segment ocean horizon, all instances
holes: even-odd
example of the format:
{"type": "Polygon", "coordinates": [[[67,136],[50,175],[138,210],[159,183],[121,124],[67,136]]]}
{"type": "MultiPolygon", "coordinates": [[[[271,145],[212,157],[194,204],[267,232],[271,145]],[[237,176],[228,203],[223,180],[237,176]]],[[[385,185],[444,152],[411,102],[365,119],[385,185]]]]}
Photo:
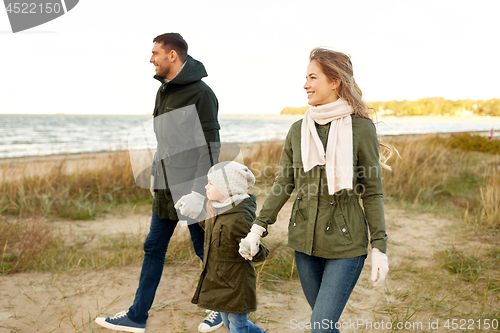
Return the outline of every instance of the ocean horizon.
{"type": "MultiPolygon", "coordinates": [[[[128,138],[133,129],[151,120],[151,115],[82,115],[54,114],[32,115],[0,114],[0,158],[5,158],[88,152],[95,152],[128,149],[128,138]]],[[[377,129],[379,135],[423,134],[428,133],[461,132],[488,131],[492,129],[500,132],[500,117],[434,117],[418,116],[406,117],[380,116],[375,120],[377,129]]],[[[219,122],[221,126],[220,137],[222,142],[235,143],[252,143],[264,141],[284,140],[290,126],[296,121],[302,118],[302,115],[258,114],[219,114],[219,122]]]]}

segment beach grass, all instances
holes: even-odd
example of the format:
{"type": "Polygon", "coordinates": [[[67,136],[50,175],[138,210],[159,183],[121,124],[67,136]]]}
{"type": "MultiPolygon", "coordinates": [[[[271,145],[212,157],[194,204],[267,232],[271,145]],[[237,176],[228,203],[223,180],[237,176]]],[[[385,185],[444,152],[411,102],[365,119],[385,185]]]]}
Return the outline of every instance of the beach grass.
{"type": "Polygon", "coordinates": [[[38,215],[81,220],[91,219],[101,214],[109,211],[119,204],[132,202],[141,203],[151,197],[149,191],[136,186],[127,151],[115,151],[108,154],[102,154],[94,159],[88,159],[60,158],[51,163],[44,163],[19,160],[0,165],[0,215],[16,215],[22,217],[38,215]]]}
{"type": "Polygon", "coordinates": [[[415,208],[419,211],[426,211],[443,216],[451,216],[458,219],[462,219],[474,225],[481,225],[486,232],[500,228],[498,205],[500,197],[498,187],[499,182],[500,162],[498,154],[486,152],[472,151],[460,147],[450,148],[449,142],[457,140],[453,136],[447,139],[432,134],[419,139],[410,139],[403,141],[393,142],[400,152],[402,158],[395,158],[390,162],[393,172],[384,171],[384,192],[388,202],[399,204],[406,208],[415,208]]]}
{"type": "MultiPolygon", "coordinates": [[[[394,139],[384,138],[398,149],[402,158],[394,157],[389,162],[394,171],[384,173],[385,200],[391,205],[402,208],[409,212],[430,213],[452,220],[455,225],[452,230],[454,243],[434,254],[432,260],[422,265],[409,253],[398,253],[401,260],[391,264],[390,278],[405,286],[386,290],[388,297],[377,304],[374,317],[389,318],[394,325],[417,318],[459,318],[465,320],[484,318],[500,320],[499,302],[500,288],[500,246],[497,239],[500,228],[500,159],[495,152],[470,150],[465,139],[461,145],[449,143],[457,138],[448,139],[432,135],[394,139]]],[[[70,161],[60,160],[58,165],[35,176],[6,178],[10,171],[4,166],[2,171],[0,216],[0,249],[2,253],[0,268],[3,275],[31,271],[70,272],[82,269],[99,270],[130,265],[140,265],[143,253],[142,249],[145,233],[134,235],[117,234],[109,236],[90,235],[75,242],[60,237],[60,232],[53,228],[52,221],[64,217],[88,219],[110,211],[150,208],[151,197],[148,190],[136,187],[125,153],[117,152],[106,157],[114,161],[114,167],[102,167],[76,173],[66,172],[70,161]],[[72,215],[60,214],[60,210],[77,212],[72,215]]],[[[297,276],[292,250],[282,242],[266,244],[271,252],[267,261],[255,264],[259,280],[259,287],[283,292],[297,276]]],[[[257,176],[256,188],[264,195],[274,180],[283,142],[270,142],[255,145],[244,161],[257,176]]],[[[172,238],[166,262],[173,265],[197,267],[199,263],[188,236],[172,238]]]]}

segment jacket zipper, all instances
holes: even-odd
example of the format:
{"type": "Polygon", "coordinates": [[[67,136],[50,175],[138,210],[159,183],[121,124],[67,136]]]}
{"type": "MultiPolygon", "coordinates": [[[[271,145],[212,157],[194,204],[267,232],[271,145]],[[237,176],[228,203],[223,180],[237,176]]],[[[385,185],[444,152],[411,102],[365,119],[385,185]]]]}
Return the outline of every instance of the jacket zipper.
{"type": "Polygon", "coordinates": [[[221,241],[223,226],[222,223],[220,227],[219,238],[219,244],[217,245],[221,246],[221,241]]]}
{"type": "MultiPolygon", "coordinates": [[[[167,183],[167,179],[166,174],[164,162],[165,161],[161,160],[162,169],[164,177],[164,182],[166,186],[167,187],[168,187],[167,183]]],[[[167,192],[165,188],[164,194],[165,198],[169,199],[167,197],[167,192]]]]}

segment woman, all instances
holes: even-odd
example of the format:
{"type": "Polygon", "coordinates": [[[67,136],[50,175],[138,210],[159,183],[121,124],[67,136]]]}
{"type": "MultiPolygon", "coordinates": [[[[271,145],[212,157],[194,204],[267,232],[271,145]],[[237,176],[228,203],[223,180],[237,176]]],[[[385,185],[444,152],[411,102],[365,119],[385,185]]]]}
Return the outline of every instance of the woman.
{"type": "MultiPolygon", "coordinates": [[[[288,229],[288,245],[294,250],[297,269],[305,296],[312,309],[311,332],[338,332],[338,320],[358,279],[366,257],[370,234],[372,266],[372,279],[374,287],[381,284],[388,272],[387,247],[383,205],[382,166],[386,168],[385,162],[390,155],[379,157],[379,143],[373,122],[370,118],[367,105],[362,99],[362,94],[353,77],[352,65],[348,56],[342,53],[318,47],[311,51],[304,88],[307,92],[310,108],[301,119],[292,125],[287,135],[280,161],[280,171],[260,212],[245,240],[249,242],[251,249],[249,259],[257,251],[260,238],[267,235],[267,227],[275,222],[278,213],[295,188],[297,192],[288,229]],[[363,208],[359,205],[361,197],[363,208]]],[[[381,144],[385,151],[392,153],[385,144],[381,144]]]]}

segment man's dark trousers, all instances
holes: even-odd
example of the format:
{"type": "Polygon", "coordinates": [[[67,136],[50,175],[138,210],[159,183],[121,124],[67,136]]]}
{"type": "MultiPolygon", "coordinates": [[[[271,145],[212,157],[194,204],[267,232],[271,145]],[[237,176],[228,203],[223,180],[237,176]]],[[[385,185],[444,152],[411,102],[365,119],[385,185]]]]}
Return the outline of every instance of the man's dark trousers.
{"type": "MultiPolygon", "coordinates": [[[[173,234],[178,221],[160,218],[156,213],[152,213],[150,231],[144,244],[144,249],[145,253],[138,287],[133,305],[129,308],[128,317],[133,321],[139,324],[146,324],[148,313],[153,303],[157,288],[161,279],[167,250],[169,242],[173,234]]],[[[195,220],[188,220],[188,226],[196,255],[203,261],[204,241],[204,231],[195,220]]]]}

